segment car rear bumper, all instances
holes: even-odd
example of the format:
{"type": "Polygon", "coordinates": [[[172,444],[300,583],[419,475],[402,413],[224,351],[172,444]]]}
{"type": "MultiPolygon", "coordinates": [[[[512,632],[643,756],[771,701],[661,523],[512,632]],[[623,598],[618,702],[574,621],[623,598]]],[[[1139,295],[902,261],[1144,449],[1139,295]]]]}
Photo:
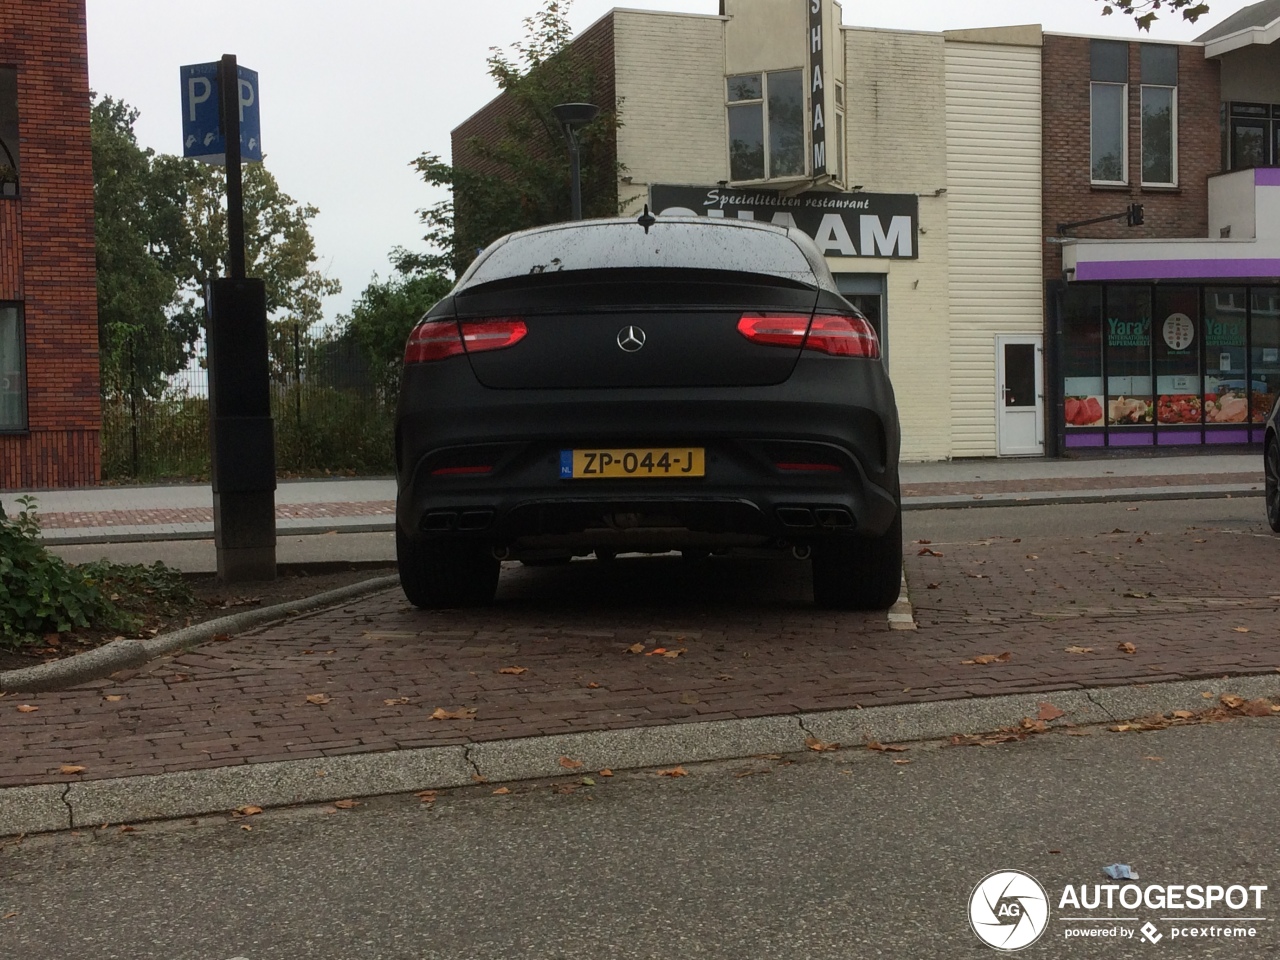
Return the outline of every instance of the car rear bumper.
{"type": "Polygon", "coordinates": [[[408,536],[464,538],[526,549],[661,549],[810,542],[832,536],[876,536],[888,529],[898,509],[898,427],[889,383],[878,368],[871,377],[853,377],[847,361],[804,363],[805,376],[767,387],[641,390],[490,390],[478,386],[464,361],[433,365],[427,377],[408,370],[397,427],[398,524],[408,536]],[[699,478],[560,479],[562,450],[625,447],[702,447],[706,453],[706,475],[699,478]],[[795,464],[820,464],[821,471],[795,470],[795,464]]]}

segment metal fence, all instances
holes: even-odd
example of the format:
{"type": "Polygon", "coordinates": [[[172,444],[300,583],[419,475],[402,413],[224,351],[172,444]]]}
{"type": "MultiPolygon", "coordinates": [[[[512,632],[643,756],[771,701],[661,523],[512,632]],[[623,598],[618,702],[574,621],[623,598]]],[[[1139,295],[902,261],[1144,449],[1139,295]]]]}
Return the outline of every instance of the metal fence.
{"type": "MultiPolygon", "coordinates": [[[[352,474],[387,473],[392,471],[393,399],[377,381],[357,346],[328,328],[284,324],[273,326],[270,342],[271,398],[275,427],[278,475],[352,474]]],[[[208,378],[203,342],[197,344],[196,355],[181,371],[166,378],[160,390],[144,391],[133,374],[141,345],[125,342],[120,355],[122,370],[113,389],[104,384],[102,443],[103,476],[105,480],[156,480],[210,476],[208,378]]]]}

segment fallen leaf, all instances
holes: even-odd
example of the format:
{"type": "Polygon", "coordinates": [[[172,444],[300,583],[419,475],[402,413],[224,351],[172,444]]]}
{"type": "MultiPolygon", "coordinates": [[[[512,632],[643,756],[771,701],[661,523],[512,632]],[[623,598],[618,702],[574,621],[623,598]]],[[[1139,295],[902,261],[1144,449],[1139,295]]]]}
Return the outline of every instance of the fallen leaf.
{"type": "Polygon", "coordinates": [[[824,741],[814,736],[808,736],[804,742],[806,747],[811,750],[819,752],[835,751],[840,747],[838,743],[824,741]]]}
{"type": "Polygon", "coordinates": [[[1043,720],[1035,719],[1028,717],[1024,717],[1020,722],[1021,728],[1030,732],[1041,733],[1047,731],[1047,725],[1043,720]]]}
{"type": "Polygon", "coordinates": [[[558,762],[561,767],[568,770],[576,770],[580,769],[584,766],[583,762],[566,756],[561,756],[558,762]]]}
{"type": "Polygon", "coordinates": [[[435,801],[438,795],[438,791],[434,790],[426,790],[415,793],[415,796],[423,803],[431,803],[435,801]]]}
{"type": "Polygon", "coordinates": [[[103,698],[108,702],[119,702],[124,699],[124,695],[108,695],[103,698]]]}
{"type": "Polygon", "coordinates": [[[509,666],[498,669],[498,674],[516,675],[520,675],[526,672],[528,668],[519,666],[509,666]]]}
{"type": "Polygon", "coordinates": [[[496,789],[492,792],[492,795],[496,795],[503,796],[508,795],[512,792],[509,788],[504,786],[496,789]]]}
{"type": "Polygon", "coordinates": [[[905,765],[909,764],[913,762],[911,759],[895,759],[891,762],[898,765],[905,765]]]}
{"type": "Polygon", "coordinates": [[[404,705],[410,703],[410,698],[406,696],[404,696],[397,698],[389,698],[383,700],[384,705],[390,706],[397,705],[404,705]]]}
{"type": "Polygon", "coordinates": [[[24,714],[37,712],[40,707],[30,704],[21,704],[16,707],[17,711],[24,714]]]}
{"type": "Polygon", "coordinates": [[[688,772],[681,766],[677,766],[667,770],[661,770],[657,771],[657,776],[676,777],[683,777],[688,776],[688,772]]]}
{"type": "Polygon", "coordinates": [[[866,745],[869,750],[881,752],[907,752],[908,748],[903,746],[890,744],[886,745],[874,740],[869,740],[866,745]]]}
{"type": "Polygon", "coordinates": [[[1250,628],[1242,626],[1233,627],[1233,631],[1239,633],[1246,633],[1250,632],[1250,628]]]}
{"type": "Polygon", "coordinates": [[[332,802],[332,805],[339,809],[352,809],[361,804],[359,801],[352,799],[345,799],[332,802]]]}
{"type": "Polygon", "coordinates": [[[1090,647],[1085,647],[1073,645],[1065,648],[1065,652],[1073,654],[1089,654],[1094,652],[1094,649],[1090,647]]]}
{"type": "Polygon", "coordinates": [[[1108,728],[1113,732],[1127,732],[1134,729],[1130,724],[1120,724],[1108,728]]]}
{"type": "Polygon", "coordinates": [[[86,770],[86,766],[65,764],[59,768],[59,773],[66,775],[70,775],[82,773],[86,770]]]}
{"type": "Polygon", "coordinates": [[[324,705],[330,703],[332,698],[329,695],[322,693],[307,695],[305,699],[307,703],[318,705],[324,705]]]}
{"type": "Polygon", "coordinates": [[[945,555],[940,552],[935,551],[928,547],[924,547],[918,552],[917,556],[924,556],[941,557],[945,555]]]}
{"type": "Polygon", "coordinates": [[[1246,716],[1255,717],[1259,717],[1270,716],[1273,711],[1271,702],[1265,699],[1259,698],[1247,702],[1240,707],[1240,712],[1246,716]]]}
{"type": "Polygon", "coordinates": [[[1040,721],[1051,721],[1059,718],[1065,716],[1065,712],[1049,702],[1044,702],[1040,704],[1037,716],[1040,721]]]}
{"type": "Polygon", "coordinates": [[[661,655],[666,655],[666,648],[662,647],[655,647],[653,650],[649,651],[644,655],[648,656],[661,655]]]}
{"type": "Polygon", "coordinates": [[[1201,697],[1205,699],[1212,699],[1213,695],[1210,691],[1202,692],[1201,697]]]}
{"type": "Polygon", "coordinates": [[[664,658],[676,658],[688,651],[686,647],[673,650],[665,650],[661,653],[664,658]]]}
{"type": "Polygon", "coordinates": [[[480,784],[488,783],[488,779],[484,776],[479,774],[472,774],[471,778],[473,782],[480,784]]]}
{"type": "Polygon", "coordinates": [[[137,832],[137,828],[131,825],[123,825],[118,828],[118,833],[126,833],[137,832]]]}
{"type": "Polygon", "coordinates": [[[593,681],[586,684],[587,689],[596,689],[600,688],[600,684],[593,681]]]}
{"type": "Polygon", "coordinates": [[[1177,719],[1192,719],[1195,715],[1192,711],[1184,710],[1176,710],[1171,713],[1171,716],[1177,719]]]}
{"type": "Polygon", "coordinates": [[[1011,652],[1007,651],[997,655],[989,654],[979,655],[970,660],[963,660],[961,664],[968,664],[985,665],[997,662],[1008,662],[1011,658],[1011,652]]]}
{"type": "Polygon", "coordinates": [[[646,646],[642,643],[636,643],[627,648],[627,652],[633,654],[639,654],[644,652],[646,646]]]}
{"type": "Polygon", "coordinates": [[[927,589],[939,589],[940,584],[936,582],[932,582],[927,585],[927,589]]]}
{"type": "Polygon", "coordinates": [[[472,708],[462,708],[452,711],[447,710],[442,707],[437,707],[430,715],[429,719],[438,720],[459,720],[472,719],[476,713],[476,709],[472,708]]]}
{"type": "Polygon", "coordinates": [[[602,777],[612,777],[614,774],[612,770],[608,768],[605,768],[598,771],[598,775],[602,777]]]}
{"type": "Polygon", "coordinates": [[[1244,699],[1239,696],[1231,694],[1223,694],[1219,699],[1223,705],[1231,709],[1236,709],[1245,703],[1244,699]]]}
{"type": "Polygon", "coordinates": [[[263,807],[252,805],[245,805],[234,809],[233,814],[241,816],[251,816],[263,813],[263,807]]]}
{"type": "Polygon", "coordinates": [[[580,783],[585,786],[596,786],[596,781],[589,776],[585,776],[581,778],[580,783]]]}
{"type": "Polygon", "coordinates": [[[253,829],[250,825],[245,824],[240,826],[240,829],[247,832],[253,829]]]}
{"type": "Polygon", "coordinates": [[[12,911],[7,913],[2,916],[0,916],[0,920],[8,920],[19,916],[19,912],[15,911],[12,911]]]}
{"type": "Polygon", "coordinates": [[[928,539],[920,539],[915,541],[915,543],[923,545],[931,544],[933,542],[928,539]]]}
{"type": "Polygon", "coordinates": [[[1136,646],[1131,642],[1122,642],[1118,644],[1117,649],[1127,654],[1136,654],[1137,650],[1136,646]]]}
{"type": "Polygon", "coordinates": [[[214,642],[226,642],[230,640],[231,636],[225,633],[217,633],[210,639],[214,642]]]}

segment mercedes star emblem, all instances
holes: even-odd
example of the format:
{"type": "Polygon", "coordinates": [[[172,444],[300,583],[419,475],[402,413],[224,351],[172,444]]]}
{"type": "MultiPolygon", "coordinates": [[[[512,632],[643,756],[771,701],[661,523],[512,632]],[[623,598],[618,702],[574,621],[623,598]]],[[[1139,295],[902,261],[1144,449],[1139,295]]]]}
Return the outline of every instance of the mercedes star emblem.
{"type": "Polygon", "coordinates": [[[636,352],[644,346],[646,339],[646,334],[642,329],[636,326],[629,326],[618,332],[617,343],[622,350],[628,352],[636,352]]]}

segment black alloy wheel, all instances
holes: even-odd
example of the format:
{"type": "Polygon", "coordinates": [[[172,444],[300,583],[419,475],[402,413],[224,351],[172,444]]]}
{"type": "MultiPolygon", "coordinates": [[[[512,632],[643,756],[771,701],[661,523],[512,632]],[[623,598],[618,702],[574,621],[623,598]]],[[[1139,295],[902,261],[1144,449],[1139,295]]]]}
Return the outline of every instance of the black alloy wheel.
{"type": "Polygon", "coordinates": [[[893,522],[883,536],[872,538],[844,538],[815,544],[811,562],[814,599],[818,606],[835,609],[868,610],[888,609],[897,601],[901,589],[903,555],[902,538],[902,513],[900,505],[893,522]]]}
{"type": "Polygon", "coordinates": [[[416,607],[430,609],[485,606],[493,602],[499,577],[501,564],[484,545],[465,542],[410,539],[397,527],[396,542],[399,575],[402,588],[408,600],[416,607]]]}

